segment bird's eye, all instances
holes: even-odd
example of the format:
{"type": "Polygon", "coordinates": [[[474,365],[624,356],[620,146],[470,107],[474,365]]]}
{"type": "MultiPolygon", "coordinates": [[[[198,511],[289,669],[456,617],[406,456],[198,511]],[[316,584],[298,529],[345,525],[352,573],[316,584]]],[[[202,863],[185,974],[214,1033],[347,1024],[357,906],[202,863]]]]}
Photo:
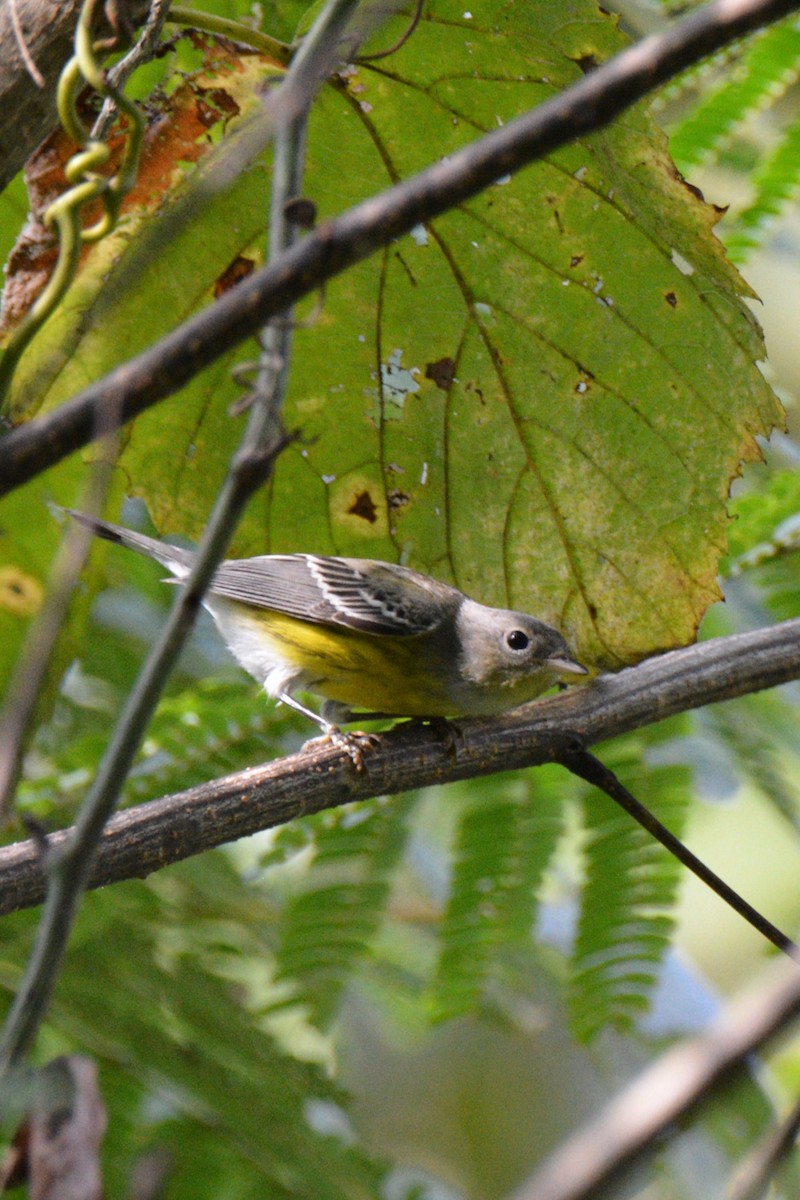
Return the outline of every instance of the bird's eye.
{"type": "Polygon", "coordinates": [[[527,634],[523,630],[516,629],[508,632],[506,636],[506,643],[512,650],[519,651],[525,650],[528,647],[530,640],[527,634]]]}

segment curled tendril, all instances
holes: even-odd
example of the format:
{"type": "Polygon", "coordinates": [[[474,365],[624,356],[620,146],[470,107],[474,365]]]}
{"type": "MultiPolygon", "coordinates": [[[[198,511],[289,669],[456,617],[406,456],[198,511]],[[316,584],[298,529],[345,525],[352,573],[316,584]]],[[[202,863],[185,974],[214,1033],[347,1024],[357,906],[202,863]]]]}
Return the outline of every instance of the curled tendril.
{"type": "Polygon", "coordinates": [[[44,215],[44,225],[58,229],[59,255],[50,280],[16,330],[0,362],[0,396],[7,388],[14,369],[23,351],[63,297],[76,272],[82,244],[102,239],[115,227],[124,198],[136,183],[145,124],[139,109],[118,89],[109,83],[96,55],[97,51],[108,49],[107,43],[93,43],[91,33],[92,16],[97,0],[84,0],[76,29],[74,54],[61,73],[57,93],[57,104],[60,121],[66,133],[80,148],[66,164],[65,175],[71,186],[50,205],[44,215]],[[78,114],[77,97],[85,80],[102,96],[111,99],[127,120],[127,137],[121,161],[115,173],[108,177],[99,171],[109,160],[112,151],[107,144],[93,138],[78,114]],[[104,212],[89,228],[81,229],[81,210],[96,199],[102,201],[104,212]]]}

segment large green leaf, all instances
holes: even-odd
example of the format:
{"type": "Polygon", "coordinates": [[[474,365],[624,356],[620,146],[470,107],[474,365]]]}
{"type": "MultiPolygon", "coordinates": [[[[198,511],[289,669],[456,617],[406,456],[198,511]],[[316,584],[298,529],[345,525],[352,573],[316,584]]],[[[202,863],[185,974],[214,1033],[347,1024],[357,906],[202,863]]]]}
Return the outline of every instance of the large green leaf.
{"type": "MultiPolygon", "coordinates": [[[[764,353],[758,329],[740,297],[748,292],[712,233],[715,214],[677,177],[656,127],[641,107],[628,112],[609,130],[561,151],[385,250],[328,287],[322,312],[298,333],[285,421],[303,437],[281,457],[269,492],[254,502],[237,544],[238,551],[303,549],[401,560],[456,583],[480,599],[526,609],[562,626],[584,660],[609,667],[691,639],[707,605],[717,596],[715,573],[725,542],[727,493],[742,460],[758,455],[755,438],[782,420],[779,405],[756,368],[764,353]]],[[[564,88],[625,44],[607,14],[588,0],[487,3],[474,15],[447,0],[434,0],[415,33],[394,56],[357,67],[323,93],[312,117],[306,191],[324,218],[408,175],[564,88]]],[[[139,213],[113,240],[91,253],[69,299],[28,350],[12,403],[25,410],[33,391],[50,407],[167,329],[204,300],[215,281],[235,257],[259,258],[267,174],[255,163],[223,194],[204,190],[205,166],[189,177],[176,171],[181,204],[139,213]],[[192,215],[182,226],[164,221],[182,210],[192,215]]],[[[160,529],[197,534],[240,429],[227,410],[237,392],[224,362],[134,423],[121,461],[132,490],[145,496],[160,529]]],[[[242,113],[259,67],[251,56],[242,68],[219,66],[216,91],[232,88],[242,113]]],[[[403,24],[397,19],[381,35],[389,45],[403,24]]],[[[233,121],[209,160],[225,153],[233,121]]]]}

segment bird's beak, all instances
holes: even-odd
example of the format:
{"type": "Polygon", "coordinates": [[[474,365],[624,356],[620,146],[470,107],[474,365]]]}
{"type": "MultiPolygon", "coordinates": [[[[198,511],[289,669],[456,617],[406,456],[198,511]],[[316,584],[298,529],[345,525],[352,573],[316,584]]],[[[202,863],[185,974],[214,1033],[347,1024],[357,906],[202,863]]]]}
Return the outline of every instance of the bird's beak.
{"type": "Polygon", "coordinates": [[[589,674],[589,670],[585,666],[570,658],[562,656],[549,658],[545,664],[548,669],[560,675],[572,675],[581,676],[589,674]]]}

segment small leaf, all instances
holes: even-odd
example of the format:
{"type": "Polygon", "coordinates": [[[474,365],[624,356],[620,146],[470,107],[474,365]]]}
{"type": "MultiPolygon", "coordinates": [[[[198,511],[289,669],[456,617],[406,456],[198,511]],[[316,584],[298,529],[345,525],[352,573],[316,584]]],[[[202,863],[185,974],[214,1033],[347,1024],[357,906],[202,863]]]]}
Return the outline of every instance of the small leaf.
{"type": "Polygon", "coordinates": [[[390,890],[391,876],[405,845],[407,821],[417,796],[413,795],[394,797],[391,803],[377,801],[326,814],[318,821],[314,860],[300,891],[287,907],[278,955],[279,979],[294,983],[290,1004],[307,1004],[314,1021],[324,1028],[334,1015],[344,986],[368,950],[371,941],[383,920],[390,890]]]}
{"type": "MultiPolygon", "coordinates": [[[[660,963],[669,948],[674,922],[672,912],[683,869],[678,862],[627,814],[602,793],[592,789],[583,800],[588,839],[584,851],[587,879],[581,895],[581,908],[573,958],[570,1003],[572,1024],[577,1036],[588,1041],[609,1023],[624,1029],[632,1026],[636,1015],[647,1010],[660,963]]],[[[642,768],[635,741],[614,742],[615,755],[604,757],[635,795],[678,837],[681,833],[687,802],[685,769],[670,766],[642,768]]]]}
{"type": "MultiPolygon", "coordinates": [[[[724,54],[725,71],[718,71],[716,84],[692,106],[684,119],[673,127],[670,133],[670,150],[680,169],[688,174],[691,167],[709,157],[720,154],[736,127],[763,108],[776,102],[797,79],[800,68],[800,30],[797,26],[796,17],[792,16],[757,35],[733,65],[730,61],[730,51],[724,54]]],[[[693,72],[690,79],[702,85],[703,76],[693,72]]],[[[707,64],[702,71],[708,76],[707,64]]]]}
{"type": "Polygon", "coordinates": [[[496,778],[483,785],[474,780],[468,794],[475,798],[459,824],[453,882],[441,930],[442,945],[433,1007],[438,1017],[452,1017],[474,1009],[496,967],[498,955],[506,947],[530,943],[538,902],[537,888],[562,831],[563,776],[560,783],[551,782],[542,768],[523,777],[496,778]]]}

